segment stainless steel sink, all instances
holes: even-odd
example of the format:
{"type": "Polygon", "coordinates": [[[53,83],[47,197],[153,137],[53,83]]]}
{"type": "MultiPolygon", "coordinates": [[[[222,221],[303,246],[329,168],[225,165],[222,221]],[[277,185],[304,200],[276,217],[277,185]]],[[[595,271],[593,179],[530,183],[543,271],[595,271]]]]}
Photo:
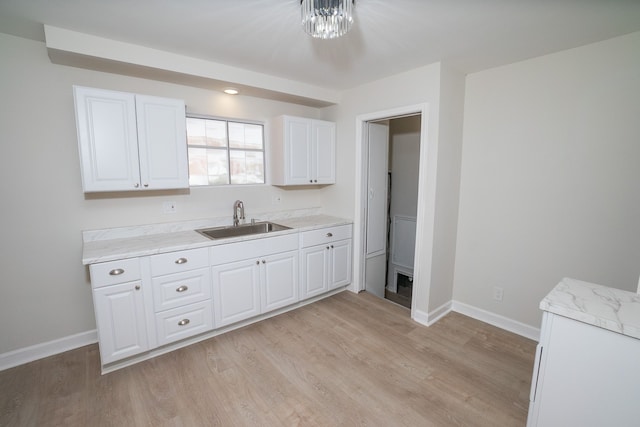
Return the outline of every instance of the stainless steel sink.
{"type": "Polygon", "coordinates": [[[199,233],[211,239],[218,239],[251,235],[268,233],[278,231],[290,229],[291,228],[282,225],[266,221],[262,222],[257,222],[250,224],[244,224],[236,226],[226,226],[195,230],[199,233]]]}

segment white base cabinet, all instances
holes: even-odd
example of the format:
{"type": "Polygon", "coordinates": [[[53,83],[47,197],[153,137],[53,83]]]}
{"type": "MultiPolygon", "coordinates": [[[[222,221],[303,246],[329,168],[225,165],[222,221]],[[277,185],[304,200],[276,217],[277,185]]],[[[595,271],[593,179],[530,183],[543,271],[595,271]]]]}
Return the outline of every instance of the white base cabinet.
{"type": "Polygon", "coordinates": [[[527,426],[599,427],[604,426],[635,426],[639,423],[637,406],[640,387],[640,340],[635,338],[544,311],[540,342],[537,349],[531,392],[527,426]]]}
{"type": "Polygon", "coordinates": [[[191,342],[220,328],[289,306],[348,284],[351,280],[351,225],[346,225],[220,245],[89,265],[103,372],[122,367],[191,342]]]}
{"type": "Polygon", "coordinates": [[[298,241],[297,234],[277,237],[265,238],[249,242],[241,242],[212,248],[212,262],[219,264],[212,267],[213,296],[215,321],[217,327],[225,326],[296,302],[300,299],[297,286],[298,270],[298,241]]]}
{"type": "Polygon", "coordinates": [[[300,255],[301,261],[300,286],[300,295],[301,299],[309,298],[350,283],[352,274],[351,255],[352,240],[351,238],[352,228],[351,224],[337,227],[326,228],[300,233],[300,255]]]}

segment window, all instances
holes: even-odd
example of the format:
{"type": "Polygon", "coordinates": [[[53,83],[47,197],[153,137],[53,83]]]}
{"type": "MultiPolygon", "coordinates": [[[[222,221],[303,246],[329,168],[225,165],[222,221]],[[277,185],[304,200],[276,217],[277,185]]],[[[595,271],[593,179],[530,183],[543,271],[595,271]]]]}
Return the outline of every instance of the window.
{"type": "Polygon", "coordinates": [[[234,121],[201,116],[188,116],[187,121],[187,141],[189,161],[189,186],[221,185],[232,184],[256,184],[265,182],[264,173],[264,129],[262,124],[234,121]]]}

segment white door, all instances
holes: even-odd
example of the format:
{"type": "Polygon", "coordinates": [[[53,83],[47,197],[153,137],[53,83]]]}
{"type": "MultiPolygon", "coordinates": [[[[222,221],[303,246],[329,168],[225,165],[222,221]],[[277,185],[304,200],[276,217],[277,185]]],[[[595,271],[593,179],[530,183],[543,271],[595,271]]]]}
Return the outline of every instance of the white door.
{"type": "Polygon", "coordinates": [[[301,249],[301,280],[300,299],[305,299],[313,296],[322,294],[328,290],[328,279],[329,247],[324,245],[319,245],[301,249]]]}
{"type": "Polygon", "coordinates": [[[145,316],[143,292],[140,281],[102,287],[94,290],[94,306],[99,335],[101,360],[103,365],[121,359],[140,353],[148,349],[148,339],[145,316]]]}
{"type": "Polygon", "coordinates": [[[388,216],[388,176],[389,128],[387,123],[368,123],[368,166],[367,195],[366,238],[365,271],[365,290],[384,299],[386,257],[388,216]]]}
{"type": "Polygon", "coordinates": [[[134,94],[74,86],[74,94],[76,113],[76,120],[81,161],[83,189],[86,192],[113,191],[123,190],[127,191],[139,188],[140,183],[135,98],[134,94]]]}
{"type": "Polygon", "coordinates": [[[136,95],[136,107],[140,161],[141,188],[155,189],[188,188],[188,161],[187,157],[185,107],[184,102],[180,100],[136,95]]]}
{"type": "Polygon", "coordinates": [[[331,267],[329,281],[330,279],[329,289],[332,289],[349,284],[351,281],[351,239],[336,242],[332,244],[330,265],[331,267]]]}
{"type": "Polygon", "coordinates": [[[260,314],[260,296],[259,287],[260,283],[259,274],[259,260],[246,260],[212,267],[213,295],[215,326],[219,327],[234,323],[260,314]]]}
{"type": "Polygon", "coordinates": [[[266,312],[298,302],[298,298],[299,294],[298,289],[298,251],[292,251],[261,258],[262,300],[262,312],[266,312]]]}
{"type": "Polygon", "coordinates": [[[309,184],[311,179],[311,121],[308,119],[285,116],[285,121],[284,125],[285,131],[285,139],[287,158],[285,162],[287,170],[286,179],[288,184],[309,184]]]}
{"type": "Polygon", "coordinates": [[[335,152],[336,128],[335,123],[323,121],[312,120],[313,162],[313,171],[312,176],[314,183],[323,184],[331,184],[335,183],[335,152]]]}

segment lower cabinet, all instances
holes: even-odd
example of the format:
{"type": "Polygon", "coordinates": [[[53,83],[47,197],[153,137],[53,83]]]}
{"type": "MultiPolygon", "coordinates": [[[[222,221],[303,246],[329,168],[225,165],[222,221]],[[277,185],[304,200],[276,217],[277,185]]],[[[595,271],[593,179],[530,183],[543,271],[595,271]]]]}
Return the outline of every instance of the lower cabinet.
{"type": "Polygon", "coordinates": [[[89,265],[102,367],[110,370],[132,363],[134,359],[122,361],[133,356],[150,357],[142,354],[172,343],[288,306],[347,284],[351,282],[351,225],[302,232],[207,247],[93,264],[89,265]]]}
{"type": "Polygon", "coordinates": [[[350,224],[345,226],[333,227],[301,233],[301,247],[300,298],[305,299],[316,296],[331,290],[350,283],[352,274],[351,255],[352,242],[351,237],[352,228],[350,224]]]}
{"type": "Polygon", "coordinates": [[[299,298],[297,282],[298,268],[297,236],[284,236],[280,237],[265,238],[258,241],[246,242],[224,245],[224,255],[216,256],[215,249],[211,259],[221,263],[212,267],[212,274],[214,313],[216,327],[226,326],[297,302],[299,298]],[[244,258],[238,261],[231,261],[238,258],[244,258]]]}
{"type": "Polygon", "coordinates": [[[145,313],[144,293],[146,289],[142,287],[142,282],[138,281],[112,285],[98,288],[93,290],[94,305],[97,327],[101,360],[103,365],[121,359],[136,355],[149,349],[145,313]]]}

